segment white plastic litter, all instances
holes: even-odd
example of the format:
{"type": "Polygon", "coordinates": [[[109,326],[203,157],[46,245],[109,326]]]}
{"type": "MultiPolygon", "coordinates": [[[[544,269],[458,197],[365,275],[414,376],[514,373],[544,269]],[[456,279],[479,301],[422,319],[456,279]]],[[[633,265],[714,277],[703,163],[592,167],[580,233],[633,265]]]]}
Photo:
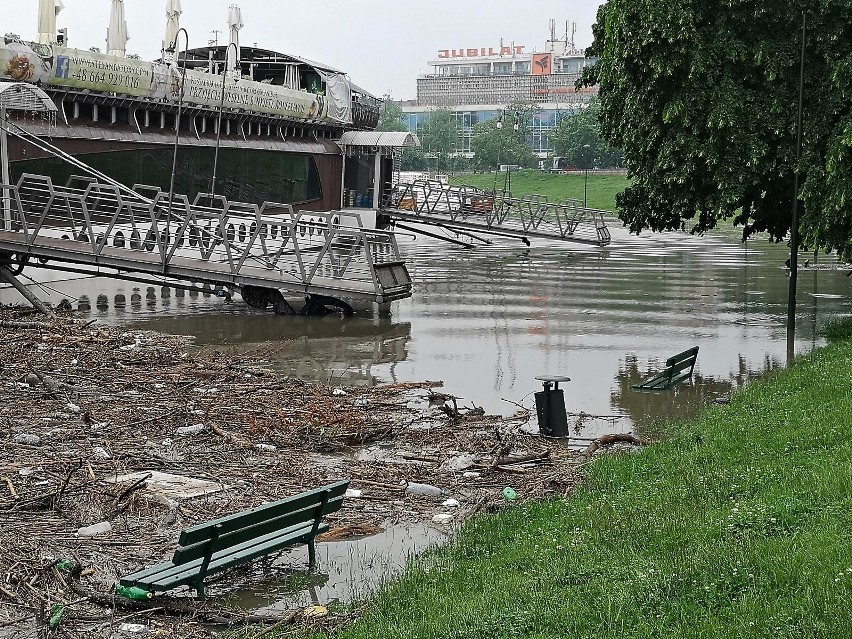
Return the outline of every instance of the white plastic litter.
{"type": "Polygon", "coordinates": [[[362,490],[358,489],[347,489],[345,493],[345,497],[355,498],[359,498],[363,495],[362,490]]]}
{"type": "Polygon", "coordinates": [[[438,524],[448,524],[454,519],[454,515],[447,513],[440,513],[432,516],[432,522],[438,524]]]}
{"type": "Polygon", "coordinates": [[[447,507],[451,507],[455,508],[460,506],[460,502],[455,499],[451,498],[446,500],[442,503],[442,506],[447,507]]]}
{"type": "Polygon", "coordinates": [[[367,398],[356,398],[353,404],[356,407],[367,407],[369,402],[367,398]]]}
{"type": "Polygon", "coordinates": [[[203,432],[205,428],[204,424],[196,424],[190,426],[180,427],[176,429],[176,434],[180,436],[191,436],[203,432]]]}
{"type": "Polygon", "coordinates": [[[107,459],[111,458],[111,456],[107,450],[101,446],[94,446],[93,449],[93,454],[97,457],[107,459]]]}
{"type": "Polygon", "coordinates": [[[464,478],[477,478],[481,477],[481,473],[477,472],[469,471],[468,472],[464,472],[462,476],[464,478]]]}
{"type": "Polygon", "coordinates": [[[439,496],[443,493],[440,488],[431,485],[412,482],[407,482],[406,491],[410,494],[429,496],[439,496]]]}
{"type": "Polygon", "coordinates": [[[260,443],[255,445],[257,449],[265,452],[273,452],[277,451],[277,447],[275,445],[269,444],[260,443]]]}
{"type": "Polygon", "coordinates": [[[345,396],[348,394],[343,389],[339,388],[335,388],[334,390],[333,388],[332,395],[335,396],[345,396]]]}
{"type": "Polygon", "coordinates": [[[110,532],[112,529],[110,522],[102,522],[78,529],[77,534],[80,537],[92,537],[110,532]]]}
{"type": "Polygon", "coordinates": [[[440,470],[449,471],[455,472],[464,471],[474,465],[475,459],[473,455],[465,454],[448,459],[441,465],[440,470]]]}
{"type": "Polygon", "coordinates": [[[79,414],[82,412],[81,407],[77,405],[72,403],[68,403],[65,408],[67,410],[75,414],[79,414]]]}
{"type": "Polygon", "coordinates": [[[14,436],[13,441],[18,444],[28,445],[33,446],[37,446],[41,444],[41,439],[36,435],[24,433],[21,433],[14,436]]]}

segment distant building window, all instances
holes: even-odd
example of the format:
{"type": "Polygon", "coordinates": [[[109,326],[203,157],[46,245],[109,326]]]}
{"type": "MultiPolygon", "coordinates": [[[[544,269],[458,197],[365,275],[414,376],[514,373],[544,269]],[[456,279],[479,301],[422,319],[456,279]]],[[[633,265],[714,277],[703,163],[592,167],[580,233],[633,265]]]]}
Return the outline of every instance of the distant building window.
{"type": "Polygon", "coordinates": [[[511,63],[494,63],[494,75],[510,75],[512,71],[512,67],[511,63]]]}
{"type": "Polygon", "coordinates": [[[527,61],[520,61],[515,63],[515,70],[516,74],[527,75],[531,73],[531,63],[527,61]]]}

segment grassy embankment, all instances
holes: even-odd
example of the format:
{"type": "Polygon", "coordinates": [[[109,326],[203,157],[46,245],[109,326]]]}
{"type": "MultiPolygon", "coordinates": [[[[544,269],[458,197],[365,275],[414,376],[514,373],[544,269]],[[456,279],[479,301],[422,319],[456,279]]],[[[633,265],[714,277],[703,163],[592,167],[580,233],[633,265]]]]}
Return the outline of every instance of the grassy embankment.
{"type": "Polygon", "coordinates": [[[633,454],[603,456],[588,466],[588,482],[569,499],[514,506],[498,515],[468,521],[453,544],[421,558],[403,577],[383,589],[359,622],[339,634],[339,639],[390,638],[606,637],[727,638],[736,637],[849,638],[852,623],[852,340],[817,351],[769,380],[753,383],[733,397],[731,405],[709,408],[696,421],[672,426],[672,439],[633,454]]]}
{"type": "MultiPolygon", "coordinates": [[[[547,195],[549,202],[557,202],[566,198],[575,198],[582,205],[584,188],[584,176],[580,174],[552,174],[535,170],[522,170],[511,174],[511,191],[515,197],[531,194],[547,195]]],[[[615,195],[626,187],[630,182],[622,175],[589,173],[587,200],[589,208],[593,208],[614,211],[615,205],[615,195]]],[[[495,189],[495,173],[471,174],[455,177],[451,180],[453,184],[465,184],[488,190],[495,189]]],[[[505,173],[497,175],[496,189],[503,189],[505,184],[505,173]]]]}

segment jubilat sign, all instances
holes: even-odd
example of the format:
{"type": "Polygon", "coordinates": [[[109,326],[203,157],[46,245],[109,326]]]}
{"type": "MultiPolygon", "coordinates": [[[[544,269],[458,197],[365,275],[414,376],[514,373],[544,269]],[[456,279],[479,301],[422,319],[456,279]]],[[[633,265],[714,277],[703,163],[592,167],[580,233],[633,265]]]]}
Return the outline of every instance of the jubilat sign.
{"type": "Polygon", "coordinates": [[[175,66],[146,62],[139,60],[28,42],[11,42],[4,44],[0,41],[0,79],[35,83],[47,87],[58,87],[118,94],[177,103],[183,88],[183,103],[215,107],[222,101],[224,107],[286,117],[320,121],[328,119],[328,104],[325,96],[274,85],[246,80],[227,82],[224,101],[221,92],[222,81],[221,76],[188,69],[185,75],[175,66]]]}
{"type": "Polygon", "coordinates": [[[485,48],[447,49],[438,51],[438,59],[445,59],[490,57],[518,55],[522,55],[526,46],[514,46],[510,47],[504,46],[496,48],[485,48]]]}

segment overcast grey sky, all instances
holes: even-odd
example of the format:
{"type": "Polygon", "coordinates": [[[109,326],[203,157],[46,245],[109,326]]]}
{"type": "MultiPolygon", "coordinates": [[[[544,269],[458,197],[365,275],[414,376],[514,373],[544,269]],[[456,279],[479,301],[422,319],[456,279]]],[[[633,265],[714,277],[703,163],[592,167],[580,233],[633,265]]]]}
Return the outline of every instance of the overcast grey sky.
{"type": "MultiPolygon", "coordinates": [[[[241,7],[245,26],[241,32],[241,42],[306,57],[346,71],[354,82],[378,96],[389,92],[396,100],[416,98],[416,76],[430,71],[426,61],[434,59],[439,49],[497,47],[501,39],[541,51],[549,34],[549,18],[557,19],[557,37],[563,37],[566,20],[578,23],[575,42],[582,50],[592,42],[591,27],[602,0],[549,1],[527,0],[325,0],[304,3],[288,0],[181,0],[184,11],[181,23],[189,33],[191,47],[207,45],[214,29],[220,30],[219,43],[227,43],[227,16],[230,3],[241,7]]],[[[58,27],[68,27],[70,45],[84,50],[96,45],[104,50],[111,0],[64,0],[65,10],[59,14],[58,27]]],[[[165,29],[165,0],[124,0],[130,35],[128,50],[150,60],[158,57],[165,29]]],[[[38,28],[38,0],[16,0],[13,11],[5,11],[0,23],[0,34],[13,32],[25,39],[35,39],[38,28]]]]}

